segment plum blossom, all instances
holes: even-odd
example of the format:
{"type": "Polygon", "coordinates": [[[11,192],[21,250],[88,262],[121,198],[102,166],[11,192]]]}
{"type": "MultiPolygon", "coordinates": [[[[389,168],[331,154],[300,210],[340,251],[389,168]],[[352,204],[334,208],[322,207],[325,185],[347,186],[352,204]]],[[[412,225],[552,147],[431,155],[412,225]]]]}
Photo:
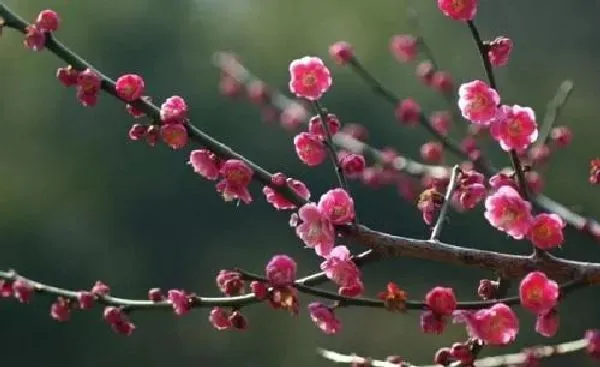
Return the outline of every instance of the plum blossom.
{"type": "Polygon", "coordinates": [[[487,126],[498,116],[498,106],[501,100],[497,91],[484,82],[479,80],[475,80],[461,85],[458,90],[459,98],[458,104],[463,117],[475,124],[487,126]]]}
{"type": "Polygon", "coordinates": [[[363,290],[363,285],[360,276],[360,270],[352,260],[350,251],[348,250],[346,246],[337,246],[332,249],[326,258],[321,264],[321,268],[325,273],[327,277],[340,287],[339,293],[351,297],[359,296],[363,290]]]}
{"type": "Polygon", "coordinates": [[[559,286],[555,281],[548,279],[544,273],[540,272],[531,272],[521,280],[519,288],[519,294],[521,305],[525,308],[539,315],[547,313],[556,306],[559,295],[559,286]]]}
{"type": "Polygon", "coordinates": [[[508,305],[501,303],[497,303],[489,308],[476,311],[457,310],[454,314],[454,322],[466,322],[467,331],[471,337],[483,340],[486,344],[493,345],[506,345],[514,341],[519,330],[519,321],[515,313],[508,305]]]}
{"type": "Polygon", "coordinates": [[[332,86],[332,78],[329,70],[319,57],[307,57],[294,60],[289,65],[290,78],[289,87],[291,92],[297,96],[312,101],[319,100],[324,93],[332,86]]]}
{"type": "Polygon", "coordinates": [[[510,236],[516,239],[521,239],[525,237],[529,231],[532,221],[531,204],[523,199],[516,190],[509,186],[502,186],[494,193],[486,198],[485,203],[485,217],[491,225],[501,231],[505,232],[510,236]]]}
{"type": "Polygon", "coordinates": [[[327,217],[315,203],[307,203],[298,210],[298,219],[302,222],[296,226],[296,232],[299,238],[303,240],[306,246],[310,248],[314,248],[318,256],[326,257],[330,253],[334,245],[335,233],[333,225],[327,217]]]}
{"type": "Polygon", "coordinates": [[[534,111],[528,107],[523,107],[516,105],[510,106],[502,105],[500,109],[499,117],[492,122],[490,128],[490,133],[493,138],[500,143],[501,148],[506,151],[515,150],[522,153],[532,143],[537,140],[538,134],[537,124],[534,111]]]}
{"type": "Polygon", "coordinates": [[[341,323],[335,316],[334,312],[328,307],[322,304],[317,302],[313,302],[308,305],[308,308],[311,319],[317,326],[320,329],[326,334],[335,334],[341,330],[341,323]]]}

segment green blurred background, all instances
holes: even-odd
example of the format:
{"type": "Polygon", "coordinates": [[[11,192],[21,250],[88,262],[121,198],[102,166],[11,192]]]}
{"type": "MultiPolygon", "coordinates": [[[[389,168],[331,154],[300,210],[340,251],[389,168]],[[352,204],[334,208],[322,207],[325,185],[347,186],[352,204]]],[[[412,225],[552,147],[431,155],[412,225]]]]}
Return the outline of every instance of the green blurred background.
{"type": "MultiPolygon", "coordinates": [[[[217,295],[213,278],[220,268],[239,266],[259,273],[270,256],[283,252],[297,258],[302,275],[318,269],[318,259],[303,247],[287,224],[288,216],[275,211],[262,200],[259,186],[253,186],[255,201],[251,206],[223,202],[212,185],[186,167],[187,151],[174,152],[163,146],[153,149],[126,139],[130,121],[121,104],[104,94],[94,109],[80,107],[73,92],[58,84],[53,73],[64,64],[48,52],[34,53],[22,47],[22,36],[7,29],[0,44],[0,123],[0,241],[2,248],[1,268],[13,268],[34,279],[75,289],[87,288],[98,278],[111,285],[115,295],[144,298],[149,287],[182,287],[204,295],[217,295]]],[[[268,83],[286,90],[289,60],[306,55],[326,57],[328,44],[341,39],[351,42],[366,66],[401,96],[416,97],[427,111],[445,108],[444,100],[414,79],[414,65],[399,65],[387,51],[391,35],[413,32],[406,11],[409,1],[263,0],[183,0],[73,1],[5,1],[24,18],[33,19],[41,9],[54,8],[64,20],[58,37],[110,77],[133,71],[142,75],[155,102],[177,93],[188,100],[194,124],[272,171],[284,171],[309,183],[315,199],[336,182],[328,164],[311,170],[299,163],[293,151],[290,135],[277,126],[261,122],[260,112],[248,103],[233,103],[218,94],[219,72],[210,64],[213,51],[231,50],[268,83]]],[[[244,333],[214,331],[207,320],[207,310],[196,310],[182,319],[167,313],[135,313],[138,330],[129,338],[116,335],[103,322],[98,311],[75,314],[69,324],[58,324],[48,317],[49,297],[39,296],[27,307],[11,301],[0,302],[2,364],[84,366],[128,365],[233,366],[331,366],[316,356],[315,347],[380,357],[399,353],[415,363],[430,362],[434,350],[465,336],[463,327],[451,327],[444,336],[425,336],[419,331],[417,314],[397,315],[375,310],[349,309],[338,312],[345,326],[340,336],[324,336],[310,321],[303,309],[298,318],[257,305],[246,310],[251,328],[244,333]]],[[[511,64],[496,73],[504,101],[532,106],[540,116],[561,81],[571,77],[576,88],[560,119],[574,130],[574,144],[556,156],[547,171],[545,193],[589,215],[600,217],[600,199],[587,182],[588,160],[597,155],[597,113],[600,79],[600,1],[481,1],[477,22],[485,39],[506,33],[516,42],[511,64]]],[[[322,102],[345,122],[359,122],[368,125],[374,146],[392,146],[408,156],[418,157],[418,147],[427,138],[422,130],[402,128],[394,119],[392,107],[371,94],[351,71],[332,65],[335,84],[322,102]]],[[[460,299],[472,299],[477,281],[490,273],[407,259],[392,259],[364,269],[364,277],[371,295],[392,279],[418,298],[434,284],[455,285],[460,299]]],[[[467,28],[440,15],[433,1],[414,0],[412,5],[419,11],[423,33],[442,67],[464,82],[484,76],[467,28]]],[[[355,183],[352,187],[363,224],[392,233],[420,237],[428,234],[413,204],[403,201],[393,187],[375,191],[355,183]]],[[[559,306],[564,321],[558,336],[549,341],[533,332],[534,317],[522,313],[519,341],[508,349],[486,349],[484,355],[517,350],[526,345],[563,341],[580,337],[587,327],[600,327],[596,289],[579,291],[559,306]]],[[[510,240],[490,228],[478,210],[468,215],[452,215],[442,239],[479,248],[527,254],[529,244],[510,240]]],[[[599,244],[569,230],[564,248],[557,253],[571,258],[600,261],[599,244]]],[[[579,355],[548,361],[548,367],[568,362],[584,367],[592,362],[579,355]]],[[[507,158],[491,144],[488,153],[497,165],[507,164],[507,158]]]]}

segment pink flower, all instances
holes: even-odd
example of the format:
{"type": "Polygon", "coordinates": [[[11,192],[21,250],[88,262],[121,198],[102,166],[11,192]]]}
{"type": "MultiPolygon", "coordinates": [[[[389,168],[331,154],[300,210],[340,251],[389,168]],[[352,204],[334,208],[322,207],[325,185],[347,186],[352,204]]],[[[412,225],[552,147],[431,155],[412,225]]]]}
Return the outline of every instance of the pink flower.
{"type": "Polygon", "coordinates": [[[481,173],[472,170],[462,172],[460,176],[459,184],[454,193],[452,199],[456,203],[463,209],[473,209],[485,196],[487,192],[484,183],[485,178],[481,173]]]}
{"type": "Polygon", "coordinates": [[[529,231],[532,221],[531,204],[523,199],[516,190],[508,186],[502,186],[494,193],[486,198],[485,203],[485,211],[484,216],[492,226],[516,239],[523,239],[529,231]]]}
{"type": "Polygon", "coordinates": [[[192,303],[191,304],[192,299],[185,291],[176,289],[172,289],[167,292],[167,298],[173,309],[176,315],[181,316],[187,313],[191,309],[192,303]]]}
{"type": "Polygon", "coordinates": [[[350,153],[344,152],[340,152],[338,155],[339,162],[344,174],[350,178],[356,178],[360,177],[366,166],[366,162],[364,156],[360,154],[350,153]]]}
{"type": "Polygon", "coordinates": [[[188,163],[194,170],[194,172],[209,180],[214,180],[218,179],[219,175],[219,160],[215,154],[206,149],[198,149],[190,152],[190,157],[188,163]]]}
{"type": "Polygon", "coordinates": [[[105,321],[110,325],[114,332],[118,333],[123,335],[130,336],[136,328],[134,324],[130,321],[127,315],[123,312],[121,308],[116,307],[112,306],[107,306],[104,310],[103,316],[105,321]]]}
{"type": "MultiPolygon", "coordinates": [[[[327,134],[324,130],[321,117],[317,115],[311,118],[309,122],[309,133],[317,137],[322,140],[327,140],[327,134]]],[[[331,136],[335,135],[339,130],[341,126],[340,120],[338,119],[336,115],[332,113],[327,113],[327,124],[328,130],[331,136]]]]}
{"type": "Polygon", "coordinates": [[[532,223],[528,237],[536,247],[544,250],[548,250],[560,246],[564,240],[563,231],[565,224],[561,217],[554,213],[550,214],[543,213],[535,216],[532,223]]]}
{"type": "Polygon", "coordinates": [[[516,190],[519,188],[515,180],[513,172],[500,171],[489,179],[490,186],[493,190],[497,190],[503,186],[508,186],[516,190]]]}
{"type": "Polygon", "coordinates": [[[255,294],[253,295],[259,300],[265,300],[269,295],[269,288],[267,284],[263,282],[259,281],[252,281],[250,285],[251,292],[255,294]]]}
{"type": "Polygon", "coordinates": [[[171,149],[179,149],[184,148],[188,141],[188,135],[186,127],[180,123],[173,123],[171,124],[164,124],[160,126],[160,135],[164,143],[168,145],[171,149]]]}
{"type": "Polygon", "coordinates": [[[432,113],[429,117],[429,122],[436,132],[443,136],[447,135],[450,127],[451,117],[450,113],[447,111],[439,111],[432,113]]]}
{"type": "Polygon", "coordinates": [[[548,313],[551,309],[555,307],[559,296],[559,288],[556,282],[547,278],[545,274],[541,272],[532,272],[525,276],[522,280],[519,287],[519,293],[521,305],[525,308],[537,314],[543,314],[548,313]]]}
{"type": "Polygon", "coordinates": [[[572,133],[571,129],[566,126],[559,126],[552,129],[550,135],[552,140],[557,147],[561,148],[565,148],[571,143],[572,139],[572,133]]]}
{"type": "Polygon", "coordinates": [[[289,66],[290,78],[289,87],[291,92],[299,97],[314,101],[319,100],[324,93],[332,86],[332,78],[328,69],[320,58],[307,56],[300,59],[293,60],[289,66]]]}
{"type": "Polygon", "coordinates": [[[469,21],[473,19],[477,11],[478,0],[437,0],[438,7],[443,14],[455,20],[460,21],[469,21]]]}
{"type": "MultiPolygon", "coordinates": [[[[275,209],[280,210],[295,209],[296,205],[291,202],[278,192],[269,186],[263,186],[263,193],[265,196],[268,203],[272,204],[275,209]]],[[[300,181],[295,179],[287,179],[287,184],[293,191],[305,200],[308,200],[310,197],[310,192],[306,185],[300,181]]]]}
{"type": "Polygon", "coordinates": [[[339,188],[328,191],[322,195],[318,204],[319,208],[324,215],[335,225],[345,224],[352,221],[355,216],[354,205],[352,197],[342,188],[339,188]]]}
{"type": "Polygon", "coordinates": [[[438,163],[442,161],[443,155],[443,146],[441,142],[437,141],[430,141],[432,142],[427,142],[422,145],[420,149],[420,153],[423,160],[427,162],[434,163],[438,163]]]}
{"type": "Polygon", "coordinates": [[[70,65],[69,66],[57,69],[56,77],[64,86],[69,87],[77,84],[78,74],[79,76],[79,71],[75,69],[70,65]]]}
{"type": "Polygon", "coordinates": [[[71,307],[70,302],[66,299],[62,297],[58,297],[57,301],[52,304],[50,314],[53,319],[60,322],[65,322],[70,320],[71,314],[71,307]]]}
{"type": "Polygon", "coordinates": [[[26,304],[30,302],[33,296],[34,292],[34,288],[32,283],[24,278],[19,277],[12,283],[12,288],[14,297],[21,303],[26,304]]]}
{"type": "Polygon", "coordinates": [[[91,309],[94,307],[95,301],[96,296],[91,292],[87,291],[79,291],[77,295],[78,305],[81,310],[86,310],[91,309]]]}
{"type": "Polygon", "coordinates": [[[214,307],[209,314],[209,321],[215,329],[219,330],[223,330],[230,329],[232,326],[231,322],[229,318],[230,314],[229,311],[219,307],[214,307]]]}
{"type": "Polygon", "coordinates": [[[147,135],[148,130],[148,126],[142,124],[136,123],[131,126],[131,127],[128,133],[128,137],[133,141],[137,141],[140,140],[147,135]]]}
{"type": "Polygon", "coordinates": [[[240,274],[234,271],[223,269],[219,271],[216,277],[216,284],[220,291],[225,295],[229,297],[236,296],[244,294],[245,290],[245,283],[240,274]]]}
{"type": "Polygon", "coordinates": [[[449,93],[453,92],[454,88],[454,81],[451,74],[445,71],[436,71],[433,75],[431,82],[431,87],[441,93],[449,93]]]}
{"type": "Polygon", "coordinates": [[[327,277],[340,287],[339,293],[352,294],[352,296],[357,296],[362,293],[363,287],[362,281],[360,279],[360,271],[354,262],[352,261],[350,252],[346,246],[335,246],[326,257],[325,261],[321,262],[321,268],[325,273],[327,277]]]}
{"type": "Polygon", "coordinates": [[[60,17],[59,19],[58,13],[49,9],[41,11],[36,19],[35,24],[38,29],[42,32],[54,32],[58,30],[60,22],[60,17]]]}
{"type": "Polygon", "coordinates": [[[558,314],[554,309],[549,312],[544,314],[538,314],[535,327],[536,332],[546,337],[553,337],[557,333],[560,323],[560,318],[558,314]]]}
{"type": "Polygon", "coordinates": [[[584,337],[588,344],[586,348],[587,353],[594,358],[600,358],[600,329],[590,329],[586,331],[586,332],[584,337]]]}
{"type": "Polygon", "coordinates": [[[428,292],[425,297],[425,302],[429,309],[434,313],[441,316],[447,316],[452,314],[456,308],[456,299],[452,288],[443,287],[437,286],[439,287],[435,287],[428,292]]]}
{"type": "Polygon", "coordinates": [[[334,245],[335,233],[333,225],[326,215],[322,213],[320,208],[314,203],[307,203],[299,209],[298,216],[302,223],[296,226],[296,230],[298,237],[303,240],[303,241],[307,247],[315,249],[317,255],[325,257],[330,253],[334,245]]]}
{"type": "Polygon", "coordinates": [[[458,89],[459,99],[458,103],[462,116],[473,123],[481,125],[488,126],[492,120],[496,118],[498,113],[498,106],[500,102],[500,97],[496,90],[490,87],[485,82],[478,80],[462,84],[458,89]]]}
{"type": "Polygon", "coordinates": [[[406,125],[414,126],[420,121],[421,113],[421,108],[415,100],[411,98],[407,98],[399,102],[395,110],[395,115],[397,119],[401,122],[406,125]]]}
{"type": "Polygon", "coordinates": [[[308,309],[312,320],[317,326],[320,329],[326,334],[335,334],[340,331],[341,327],[341,322],[335,318],[335,314],[331,309],[321,303],[313,302],[308,305],[308,309]]]}
{"type": "Polygon", "coordinates": [[[187,117],[187,113],[188,109],[185,100],[181,97],[176,95],[170,97],[161,105],[160,110],[160,116],[162,124],[177,124],[185,122],[187,117]]]}
{"type": "Polygon", "coordinates": [[[306,119],[308,117],[308,113],[304,106],[298,103],[291,103],[282,111],[280,117],[280,121],[283,127],[289,130],[294,130],[298,128],[306,119]]]}
{"type": "Polygon", "coordinates": [[[443,333],[445,329],[446,325],[446,320],[441,316],[431,311],[427,310],[428,311],[423,311],[420,315],[420,325],[423,332],[429,334],[435,334],[439,335],[443,333]]]}
{"type": "Polygon", "coordinates": [[[513,47],[513,43],[511,39],[503,36],[499,36],[489,44],[488,56],[491,64],[496,67],[504,66],[508,63],[510,54],[513,47]]]}
{"type": "Polygon", "coordinates": [[[409,62],[414,61],[418,53],[418,40],[415,36],[408,34],[399,34],[395,35],[391,38],[389,47],[391,52],[395,57],[398,61],[406,63],[409,62]]]}
{"type": "Polygon", "coordinates": [[[339,41],[329,46],[329,53],[332,58],[336,63],[341,64],[345,64],[351,61],[353,57],[353,50],[351,44],[345,41],[339,41]]]}
{"type": "Polygon", "coordinates": [[[514,341],[519,330],[519,321],[515,313],[508,305],[501,303],[497,303],[489,308],[475,311],[476,312],[460,310],[454,312],[454,322],[466,322],[467,330],[471,337],[481,339],[488,345],[506,345],[514,341]]]}
{"type": "Polygon", "coordinates": [[[245,203],[248,204],[253,200],[248,190],[248,186],[253,176],[253,170],[243,161],[235,159],[229,159],[222,164],[220,171],[220,173],[223,178],[216,186],[217,191],[223,194],[224,201],[231,201],[235,199],[241,200],[245,203]]]}
{"type": "Polygon", "coordinates": [[[275,255],[267,264],[265,269],[266,277],[272,285],[277,286],[283,286],[291,284],[295,279],[296,275],[297,265],[295,261],[290,257],[286,255],[275,255]]]}
{"type": "Polygon", "coordinates": [[[31,25],[26,28],[25,39],[23,42],[24,46],[34,51],[40,51],[44,50],[46,42],[46,34],[42,31],[35,25],[31,25]]]}
{"type": "Polygon", "coordinates": [[[501,114],[497,119],[493,121],[490,127],[490,132],[493,138],[500,143],[501,148],[506,151],[514,149],[518,152],[522,152],[532,143],[537,139],[538,133],[537,124],[535,120],[535,113],[531,108],[518,106],[519,105],[509,106],[504,105],[500,107],[501,114]]]}
{"type": "Polygon", "coordinates": [[[316,136],[307,132],[302,132],[294,137],[294,145],[298,158],[305,164],[311,167],[319,165],[324,161],[327,155],[324,143],[316,136]]]}
{"type": "Polygon", "coordinates": [[[141,76],[134,74],[126,74],[128,75],[123,75],[118,78],[115,85],[115,89],[118,96],[123,100],[127,102],[131,102],[136,100],[140,98],[143,94],[145,85],[143,80],[141,76]]]}

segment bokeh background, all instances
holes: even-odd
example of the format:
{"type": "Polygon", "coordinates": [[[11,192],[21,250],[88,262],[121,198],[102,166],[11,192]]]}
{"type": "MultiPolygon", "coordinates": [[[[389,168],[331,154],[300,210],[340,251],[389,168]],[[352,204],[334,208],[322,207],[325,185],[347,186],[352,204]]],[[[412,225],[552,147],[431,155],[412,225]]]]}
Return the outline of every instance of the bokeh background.
{"type": "MultiPolygon", "coordinates": [[[[80,107],[73,92],[58,84],[53,73],[64,64],[48,52],[34,53],[22,47],[22,36],[7,29],[0,43],[0,217],[1,269],[13,268],[34,279],[75,289],[88,288],[98,278],[111,285],[115,295],[144,298],[149,287],[185,288],[203,295],[217,295],[213,277],[222,268],[238,266],[260,273],[266,261],[275,253],[286,253],[298,259],[301,274],[317,271],[319,262],[312,251],[306,251],[287,225],[288,215],[276,212],[261,199],[260,187],[252,186],[255,202],[250,206],[223,202],[210,183],[195,175],[185,163],[188,151],[172,151],[163,146],[153,149],[126,139],[130,121],[121,104],[104,94],[94,109],[80,107]]],[[[231,102],[218,94],[219,71],[210,64],[213,51],[230,50],[238,54],[247,66],[271,85],[286,91],[288,61],[308,54],[326,58],[328,44],[341,39],[351,42],[367,67],[399,95],[416,97],[427,111],[446,108],[445,101],[414,78],[414,65],[399,65],[387,51],[391,35],[416,31],[407,18],[407,6],[413,6],[420,14],[421,30],[443,69],[450,70],[459,82],[485,77],[467,28],[440,15],[432,1],[241,0],[139,0],[94,2],[66,0],[4,1],[26,19],[33,19],[41,9],[54,8],[64,19],[58,37],[111,77],[134,71],[144,76],[150,93],[157,102],[176,93],[188,100],[194,124],[271,170],[281,170],[310,184],[314,199],[336,183],[329,165],[311,169],[300,164],[294,154],[290,136],[276,124],[262,123],[259,110],[247,102],[231,102]]],[[[444,336],[425,336],[419,331],[417,314],[397,315],[374,310],[350,309],[338,312],[345,326],[340,336],[324,336],[302,311],[298,318],[257,305],[246,310],[251,329],[243,333],[214,331],[207,320],[207,310],[196,310],[182,319],[167,313],[135,313],[138,330],[129,338],[115,335],[101,319],[100,311],[77,313],[67,325],[54,322],[48,315],[51,298],[39,295],[32,304],[23,306],[11,301],[0,302],[0,350],[3,364],[82,366],[130,365],[229,366],[331,366],[315,354],[317,346],[377,357],[399,353],[415,363],[429,363],[435,350],[465,336],[463,327],[451,327],[444,336]]],[[[571,77],[576,88],[559,121],[573,128],[574,144],[555,156],[545,172],[545,193],[589,215],[600,217],[600,197],[587,182],[588,160],[598,155],[598,97],[600,93],[600,36],[600,1],[496,1],[481,1],[477,22],[485,38],[507,33],[516,42],[511,64],[496,73],[504,101],[532,106],[540,117],[561,81],[571,77]]],[[[359,122],[369,127],[373,146],[390,146],[411,157],[418,157],[418,148],[427,138],[422,130],[402,127],[394,120],[392,107],[372,94],[350,71],[330,63],[336,83],[322,102],[345,122],[359,122]]],[[[417,298],[434,284],[455,285],[460,299],[472,299],[478,279],[492,274],[409,259],[391,259],[363,270],[371,296],[392,279],[417,298]]],[[[402,200],[393,186],[374,191],[354,182],[352,187],[361,220],[368,226],[406,236],[427,236],[427,230],[413,204],[402,200]]],[[[587,327],[600,327],[597,288],[578,292],[561,304],[562,325],[559,334],[550,341],[533,333],[534,317],[521,312],[522,330],[516,344],[506,349],[486,349],[484,355],[517,350],[526,345],[564,341],[580,337],[587,327]]],[[[452,214],[442,239],[478,248],[527,254],[530,244],[510,240],[488,227],[479,209],[468,215],[452,214]]],[[[571,258],[600,261],[599,244],[571,230],[560,254],[571,258]]],[[[581,354],[548,361],[548,366],[593,364],[581,354]]],[[[496,165],[508,164],[506,157],[491,143],[486,152],[496,165]]]]}

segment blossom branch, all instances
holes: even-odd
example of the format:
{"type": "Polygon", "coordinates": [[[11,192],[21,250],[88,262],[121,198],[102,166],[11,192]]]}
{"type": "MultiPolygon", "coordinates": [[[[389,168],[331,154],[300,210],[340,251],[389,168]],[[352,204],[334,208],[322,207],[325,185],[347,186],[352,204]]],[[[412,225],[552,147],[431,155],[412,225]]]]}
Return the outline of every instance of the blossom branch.
{"type": "Polygon", "coordinates": [[[551,132],[553,127],[557,121],[560,114],[561,110],[567,102],[569,97],[573,91],[574,85],[573,81],[569,80],[564,80],[558,88],[553,98],[548,103],[544,117],[542,121],[542,126],[536,144],[538,147],[547,143],[551,136],[551,132]]]}
{"type": "MultiPolygon", "coordinates": [[[[494,367],[520,365],[532,360],[537,360],[550,358],[555,356],[578,352],[588,347],[589,342],[585,338],[562,343],[557,345],[543,346],[528,348],[522,352],[483,358],[478,359],[474,361],[474,365],[478,367],[494,367]]],[[[323,349],[318,349],[317,353],[322,357],[335,363],[344,364],[353,364],[364,363],[368,366],[379,367],[398,367],[399,363],[396,363],[351,355],[339,353],[334,351],[323,349]]],[[[431,365],[414,365],[403,361],[405,367],[439,367],[439,364],[431,365]]],[[[456,367],[461,366],[461,362],[456,362],[450,365],[456,367]]]]}

